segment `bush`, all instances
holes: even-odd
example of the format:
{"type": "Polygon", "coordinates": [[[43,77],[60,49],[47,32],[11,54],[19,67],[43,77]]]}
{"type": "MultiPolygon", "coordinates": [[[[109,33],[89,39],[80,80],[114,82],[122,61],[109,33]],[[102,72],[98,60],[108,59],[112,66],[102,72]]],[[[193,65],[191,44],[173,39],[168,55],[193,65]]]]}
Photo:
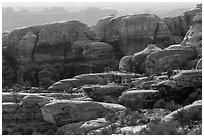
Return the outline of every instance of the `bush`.
{"type": "Polygon", "coordinates": [[[20,103],[20,100],[18,99],[18,95],[16,91],[14,90],[11,91],[11,93],[15,104],[16,103],[20,103]]]}
{"type": "Polygon", "coordinates": [[[163,110],[166,106],[166,103],[164,99],[161,99],[157,101],[154,105],[155,108],[163,108],[163,110]]]}
{"type": "Polygon", "coordinates": [[[168,102],[165,108],[166,109],[173,111],[178,109],[182,107],[180,104],[174,104],[176,103],[172,100],[171,102],[168,102]]]}
{"type": "Polygon", "coordinates": [[[187,113],[182,109],[177,111],[179,112],[175,114],[174,115],[174,119],[179,121],[182,126],[189,125],[191,125],[192,121],[189,115],[187,114],[189,113],[187,113]]]}
{"type": "Polygon", "coordinates": [[[44,78],[42,79],[41,80],[39,84],[41,88],[46,89],[50,86],[56,82],[48,78],[44,78]]]}
{"type": "Polygon", "coordinates": [[[180,104],[174,104],[176,103],[172,100],[171,102],[167,102],[163,99],[161,99],[157,101],[154,105],[155,108],[161,108],[166,109],[172,111],[176,110],[182,107],[180,104]]]}
{"type": "Polygon", "coordinates": [[[110,96],[105,96],[105,98],[104,102],[109,103],[117,103],[117,99],[110,96]]]}
{"type": "Polygon", "coordinates": [[[23,90],[23,86],[19,84],[15,84],[12,88],[15,92],[19,92],[23,90]]]}
{"type": "Polygon", "coordinates": [[[148,122],[147,128],[144,129],[139,132],[140,135],[177,135],[179,134],[178,130],[179,132],[178,128],[179,126],[178,122],[174,121],[166,123],[162,123],[157,120],[153,121],[152,120],[149,124],[148,122]]]}
{"type": "Polygon", "coordinates": [[[121,112],[117,112],[114,114],[113,114],[106,119],[109,121],[116,122],[120,124],[120,126],[132,126],[140,124],[141,121],[145,121],[148,120],[144,117],[145,116],[141,114],[137,111],[131,111],[130,109],[126,109],[126,110],[121,112]]]}

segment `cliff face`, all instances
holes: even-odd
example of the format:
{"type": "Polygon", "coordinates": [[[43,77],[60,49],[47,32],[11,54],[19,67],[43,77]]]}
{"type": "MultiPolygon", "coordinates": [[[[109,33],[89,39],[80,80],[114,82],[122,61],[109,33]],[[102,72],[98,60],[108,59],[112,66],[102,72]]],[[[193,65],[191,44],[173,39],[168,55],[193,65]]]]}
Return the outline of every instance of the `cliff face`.
{"type": "MultiPolygon", "coordinates": [[[[16,81],[20,82],[24,81],[28,81],[37,86],[48,81],[52,83],[60,79],[71,77],[81,73],[98,72],[103,72],[105,67],[118,68],[118,59],[122,58],[119,65],[121,70],[143,72],[156,69],[165,67],[165,60],[171,64],[177,63],[177,58],[180,57],[185,58],[184,61],[189,61],[202,57],[202,22],[201,12],[203,7],[198,5],[196,8],[184,13],[184,15],[171,18],[160,19],[157,15],[147,14],[129,15],[117,17],[115,16],[110,16],[100,19],[94,28],[95,32],[85,24],[77,20],[32,26],[14,30],[9,33],[4,33],[2,38],[3,56],[3,71],[4,85],[11,83],[10,81],[16,81]],[[164,50],[157,52],[160,54],[154,56],[150,54],[154,51],[149,51],[145,50],[149,44],[154,44],[155,46],[164,50]],[[190,51],[179,47],[178,46],[165,49],[162,49],[176,43],[181,43],[182,46],[192,47],[190,51]],[[180,55],[189,51],[189,56],[180,55]],[[129,55],[127,57],[121,58],[125,55],[129,55]]],[[[177,67],[186,63],[187,62],[178,61],[177,67]]]]}
{"type": "Polygon", "coordinates": [[[190,28],[186,34],[182,42],[182,45],[187,46],[191,46],[196,48],[198,56],[199,57],[201,58],[202,56],[202,12],[198,12],[193,18],[192,25],[191,24],[190,28]]]}
{"type": "Polygon", "coordinates": [[[178,44],[182,42],[182,40],[192,23],[193,18],[197,13],[202,11],[201,6],[198,6],[190,11],[185,12],[184,15],[176,16],[176,17],[160,19],[158,16],[150,14],[129,15],[117,17],[113,16],[106,17],[99,20],[96,26],[96,31],[101,41],[103,41],[111,44],[115,47],[117,56],[120,58],[125,55],[133,54],[142,50],[146,48],[148,44],[155,44],[157,47],[164,48],[174,44],[178,44]]]}
{"type": "Polygon", "coordinates": [[[105,42],[110,43],[117,49],[118,53],[119,54],[126,55],[140,51],[148,44],[153,42],[154,40],[154,35],[156,31],[158,23],[159,23],[160,19],[156,15],[146,14],[142,14],[138,15],[130,15],[118,17],[109,17],[99,20],[96,26],[96,30],[100,39],[100,40],[105,42]]]}
{"type": "Polygon", "coordinates": [[[145,52],[146,50],[140,52],[136,52],[133,57],[130,57],[128,61],[124,61],[127,57],[121,59],[119,68],[125,71],[131,71],[135,70],[137,72],[144,72],[152,74],[155,73],[165,71],[169,69],[178,69],[195,68],[197,62],[202,56],[202,11],[201,6],[198,5],[196,8],[184,13],[184,16],[180,16],[172,18],[164,18],[162,21],[158,22],[158,25],[156,29],[156,33],[154,35],[154,43],[159,47],[167,45],[170,46],[167,48],[154,52],[148,54],[139,60],[134,60],[134,56],[139,54],[145,52]],[[175,45],[168,45],[173,41],[181,44],[175,45]],[[182,41],[180,40],[184,37],[182,41]]]}
{"type": "MultiPolygon", "coordinates": [[[[150,44],[154,43],[155,44],[159,47],[163,48],[176,43],[180,43],[182,39],[182,35],[173,35],[175,34],[170,31],[168,24],[164,21],[166,20],[161,20],[158,16],[150,14],[141,14],[137,15],[130,15],[119,17],[109,17],[99,20],[96,26],[96,31],[101,41],[103,41],[111,44],[116,48],[116,52],[119,56],[133,54],[146,48],[147,45],[150,44]]],[[[170,19],[169,22],[173,22],[170,19]]],[[[188,30],[184,30],[182,31],[186,31],[188,30]]]]}
{"type": "Polygon", "coordinates": [[[103,71],[103,68],[107,66],[117,68],[117,63],[118,61],[114,59],[115,57],[114,50],[112,46],[106,43],[101,42],[97,42],[97,37],[96,33],[85,24],[79,21],[75,20],[73,21],[69,21],[42,25],[29,27],[15,30],[3,36],[2,40],[3,42],[3,54],[4,70],[10,68],[10,62],[16,62],[16,68],[19,72],[23,80],[24,79],[29,80],[29,76],[24,76],[30,74],[30,70],[37,74],[34,77],[35,81],[40,80],[39,82],[33,82],[38,84],[41,80],[42,82],[41,75],[42,73],[43,77],[45,73],[50,75],[46,77],[55,81],[64,77],[71,77],[77,74],[93,72],[99,72],[103,71]],[[20,66],[24,66],[24,70],[20,69],[20,66]],[[57,76],[54,74],[57,70],[57,76]],[[28,68],[32,66],[35,68],[28,68]]]}

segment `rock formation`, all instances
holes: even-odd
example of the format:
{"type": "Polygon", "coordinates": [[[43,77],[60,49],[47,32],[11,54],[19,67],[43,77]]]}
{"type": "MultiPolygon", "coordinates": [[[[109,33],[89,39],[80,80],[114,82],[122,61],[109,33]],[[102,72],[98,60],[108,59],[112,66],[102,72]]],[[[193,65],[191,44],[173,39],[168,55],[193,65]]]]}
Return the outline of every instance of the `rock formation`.
{"type": "Polygon", "coordinates": [[[189,47],[182,47],[182,49],[168,49],[152,53],[153,54],[148,55],[147,59],[146,60],[146,72],[151,74],[159,72],[166,71],[171,68],[174,69],[183,68],[187,62],[196,58],[196,54],[193,48],[189,47]]]}
{"type": "Polygon", "coordinates": [[[146,14],[141,14],[139,15],[130,15],[118,17],[109,17],[99,20],[96,26],[96,30],[98,35],[101,40],[112,44],[117,50],[118,54],[126,55],[140,51],[144,49],[146,45],[152,43],[154,40],[154,35],[156,31],[158,23],[159,23],[160,19],[156,15],[146,14]]]}
{"type": "MultiPolygon", "coordinates": [[[[196,65],[193,65],[191,61],[202,58],[202,14],[200,6],[188,12],[184,12],[184,16],[180,16],[172,18],[165,18],[161,21],[158,24],[157,30],[155,34],[154,44],[158,45],[156,41],[160,39],[168,43],[168,39],[172,39],[172,38],[180,44],[175,45],[171,45],[163,50],[159,50],[156,52],[147,53],[146,55],[144,54],[146,50],[140,52],[136,52],[132,58],[132,62],[130,59],[132,57],[123,57],[120,62],[119,68],[124,71],[134,71],[138,73],[143,73],[145,72],[151,75],[151,74],[155,73],[159,73],[163,71],[167,71],[169,69],[183,69],[191,67],[190,69],[196,67],[196,65]],[[181,37],[184,37],[182,43],[181,41],[181,37]],[[188,31],[187,30],[188,27],[190,27],[188,31]],[[168,36],[166,38],[163,36],[168,36]]],[[[166,45],[162,42],[159,42],[159,44],[166,45]]],[[[148,44],[147,47],[148,49],[148,44]]]]}
{"type": "Polygon", "coordinates": [[[116,17],[118,16],[110,16],[103,18],[99,20],[96,26],[96,31],[100,40],[111,44],[115,47],[118,58],[125,55],[133,54],[142,50],[146,48],[147,45],[152,43],[161,48],[167,47],[173,44],[181,43],[183,38],[188,30],[196,13],[201,12],[200,5],[198,7],[179,16],[170,18],[168,17],[161,19],[155,15],[149,14],[130,15],[122,16],[116,17]]]}
{"type": "Polygon", "coordinates": [[[16,134],[25,135],[110,135],[132,134],[134,135],[161,134],[202,134],[202,29],[201,4],[197,8],[178,17],[161,19],[154,15],[149,14],[131,15],[119,17],[112,16],[99,20],[96,28],[98,35],[85,24],[78,21],[71,21],[34,26],[24,28],[15,30],[3,36],[3,84],[14,88],[4,87],[2,91],[2,135],[12,135],[16,134]],[[120,71],[115,71],[109,67],[118,66],[117,56],[121,53],[125,55],[130,52],[133,54],[125,56],[120,60],[119,67],[120,71]],[[183,36],[184,38],[181,44],[174,44],[180,41],[183,36]],[[104,42],[99,42],[97,36],[104,42]],[[190,28],[186,33],[189,24],[190,28]],[[14,87],[13,83],[18,83],[14,87]],[[188,68],[192,70],[184,70],[188,68]],[[28,82],[32,82],[30,86],[28,82]]]}
{"type": "MultiPolygon", "coordinates": [[[[14,75],[18,75],[17,78],[19,82],[28,81],[36,86],[44,83],[46,87],[46,80],[50,84],[60,79],[74,76],[75,75],[83,73],[96,72],[102,72],[104,68],[108,66],[112,68],[117,68],[117,64],[118,62],[115,58],[114,48],[110,45],[106,43],[101,42],[97,42],[97,38],[96,33],[87,26],[87,25],[76,20],[68,21],[41,25],[28,27],[14,30],[9,33],[4,35],[2,39],[3,51],[3,64],[5,71],[10,67],[9,64],[16,65],[16,70],[14,70],[14,75]],[[62,74],[67,68],[69,69],[68,74],[62,74]],[[35,74],[30,77],[30,71],[34,71],[35,74]],[[52,73],[55,72],[54,71],[60,73],[56,75],[52,73]],[[32,78],[35,82],[31,82],[32,78]],[[15,71],[19,73],[15,74],[15,71]]],[[[12,78],[4,81],[9,82],[12,78]]]]}

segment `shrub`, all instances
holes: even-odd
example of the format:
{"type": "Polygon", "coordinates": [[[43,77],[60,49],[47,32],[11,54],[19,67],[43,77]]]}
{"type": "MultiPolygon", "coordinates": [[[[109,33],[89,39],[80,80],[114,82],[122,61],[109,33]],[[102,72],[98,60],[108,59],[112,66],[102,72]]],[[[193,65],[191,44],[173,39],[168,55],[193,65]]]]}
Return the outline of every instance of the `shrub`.
{"type": "Polygon", "coordinates": [[[50,86],[56,82],[48,78],[44,78],[42,79],[41,80],[39,84],[41,88],[46,89],[50,86]]]}
{"type": "Polygon", "coordinates": [[[20,100],[18,99],[18,95],[16,91],[17,90],[13,90],[12,89],[11,94],[13,98],[14,103],[20,103],[20,100]]]}
{"type": "Polygon", "coordinates": [[[181,110],[176,111],[179,113],[174,114],[174,119],[179,121],[182,126],[189,125],[190,125],[192,121],[191,120],[189,114],[188,116],[188,112],[187,114],[182,108],[181,110]]]}
{"type": "Polygon", "coordinates": [[[23,90],[23,86],[19,84],[15,84],[12,88],[15,92],[21,92],[19,91],[23,90]]]}
{"type": "Polygon", "coordinates": [[[165,108],[166,107],[166,103],[164,99],[161,99],[157,101],[154,105],[155,108],[165,108]]]}
{"type": "Polygon", "coordinates": [[[166,109],[172,111],[176,110],[182,107],[180,104],[176,104],[173,100],[171,102],[167,102],[163,99],[161,99],[157,101],[154,105],[155,108],[161,108],[166,109]]]}
{"type": "Polygon", "coordinates": [[[109,96],[105,96],[105,98],[104,102],[109,103],[117,103],[117,99],[112,98],[114,97],[109,96]]]}
{"type": "Polygon", "coordinates": [[[144,115],[141,114],[137,111],[132,111],[129,109],[124,110],[126,111],[121,112],[118,114],[117,115],[118,118],[117,118],[120,125],[123,126],[132,126],[140,124],[141,121],[146,121],[146,117],[145,119],[144,115]]]}
{"type": "Polygon", "coordinates": [[[178,122],[174,121],[166,123],[162,123],[157,120],[153,121],[152,120],[149,124],[148,122],[147,128],[144,129],[139,132],[140,135],[175,135],[179,134],[178,129],[179,125],[178,122]]]}
{"type": "Polygon", "coordinates": [[[166,109],[173,111],[178,109],[182,107],[180,104],[174,104],[176,103],[172,100],[171,102],[168,102],[165,108],[166,109]]]}
{"type": "Polygon", "coordinates": [[[30,89],[31,89],[31,85],[30,82],[26,81],[27,82],[23,82],[22,85],[23,89],[27,90],[30,89]]]}

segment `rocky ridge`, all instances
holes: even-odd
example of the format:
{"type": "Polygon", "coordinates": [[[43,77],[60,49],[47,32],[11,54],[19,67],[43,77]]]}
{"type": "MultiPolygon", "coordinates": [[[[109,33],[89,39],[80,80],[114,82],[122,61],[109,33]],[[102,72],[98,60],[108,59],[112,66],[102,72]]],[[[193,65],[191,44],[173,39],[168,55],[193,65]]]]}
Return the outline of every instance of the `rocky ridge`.
{"type": "MultiPolygon", "coordinates": [[[[191,70],[180,70],[185,68],[186,63],[202,58],[202,55],[199,49],[202,47],[202,36],[201,13],[197,13],[193,18],[192,25],[186,34],[182,43],[178,45],[172,45],[164,49],[162,49],[153,44],[147,45],[147,48],[134,54],[122,58],[119,65],[120,71],[113,71],[109,68],[104,69],[107,72],[99,73],[78,74],[70,78],[66,77],[62,79],[57,72],[70,72],[70,70],[62,71],[61,64],[55,65],[51,65],[42,63],[39,65],[45,65],[40,69],[34,65],[36,72],[31,69],[29,73],[25,71],[24,74],[31,74],[38,77],[40,81],[56,78],[58,80],[48,84],[46,89],[36,88],[32,88],[28,86],[18,87],[11,89],[4,89],[2,96],[2,134],[6,134],[11,135],[15,134],[36,135],[119,135],[129,134],[146,135],[148,134],[153,135],[181,134],[183,135],[202,134],[202,68],[197,67],[191,70]],[[143,74],[134,73],[139,71],[147,73],[143,74]]],[[[86,35],[79,30],[73,33],[61,36],[57,30],[70,32],[70,28],[64,29],[60,28],[61,24],[51,24],[53,30],[48,26],[44,26],[30,27],[29,31],[22,29],[10,33],[3,36],[4,42],[8,44],[3,46],[4,54],[9,53],[6,59],[12,59],[18,57],[17,63],[20,63],[21,72],[26,65],[31,66],[28,62],[37,61],[36,58],[28,57],[32,50],[36,51],[36,45],[42,48],[38,53],[45,57],[48,61],[51,57],[60,60],[63,56],[60,54],[51,54],[55,51],[45,52],[42,47],[44,46],[49,47],[57,44],[64,40],[72,45],[78,43],[76,48],[83,47],[83,50],[77,55],[81,55],[91,62],[96,57],[96,62],[102,63],[98,60],[103,59],[103,53],[110,58],[113,57],[111,45],[92,40],[92,32],[86,35]],[[85,38],[90,38],[85,40],[88,43],[84,46],[80,40],[85,38]],[[24,50],[24,45],[29,45],[25,52],[18,52],[24,50]],[[42,39],[39,41],[39,30],[42,30],[41,34],[42,39]],[[36,41],[43,44],[35,45],[36,41]],[[94,47],[100,47],[101,51],[94,47]],[[18,33],[18,35],[11,35],[14,33],[18,33]]],[[[133,16],[113,18],[113,23],[117,24],[122,20],[127,19],[131,24],[133,16]]],[[[154,24],[151,20],[153,17],[157,22],[157,17],[146,14],[147,18],[147,23],[154,24]]],[[[202,8],[198,5],[196,9],[192,10],[193,14],[202,8]]],[[[4,60],[11,67],[15,67],[15,65],[4,60]]],[[[160,23],[162,27],[158,28],[161,30],[167,25],[160,23]]],[[[70,25],[76,25],[81,23],[72,24],[72,22],[64,22],[70,25]]],[[[150,32],[145,39],[151,39],[150,32]]],[[[20,74],[19,80],[26,80],[20,74]]],[[[85,31],[93,32],[85,26],[85,31]]],[[[144,18],[139,15],[135,18],[141,18],[141,22],[144,18]]],[[[157,33],[159,37],[164,33],[157,33]]],[[[192,16],[186,15],[187,19],[192,16]]],[[[11,73],[6,72],[6,76],[11,73]]],[[[100,23],[105,26],[104,22],[100,23]]],[[[29,79],[34,78],[30,76],[29,79]]]]}

